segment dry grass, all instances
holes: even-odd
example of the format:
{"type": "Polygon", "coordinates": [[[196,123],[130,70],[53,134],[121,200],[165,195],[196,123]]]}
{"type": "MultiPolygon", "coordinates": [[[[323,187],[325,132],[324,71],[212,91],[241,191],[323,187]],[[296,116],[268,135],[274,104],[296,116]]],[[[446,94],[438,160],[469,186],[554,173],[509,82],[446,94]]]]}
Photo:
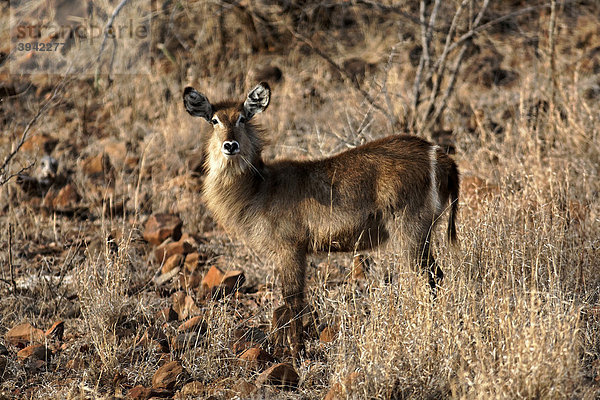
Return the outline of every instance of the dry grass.
{"type": "MultiPolygon", "coordinates": [[[[270,63],[283,69],[284,81],[274,84],[272,105],[259,119],[272,140],[265,157],[321,157],[398,130],[346,82],[340,81],[327,63],[287,35],[285,29],[293,9],[270,31],[258,20],[257,29],[267,45],[254,51],[246,45],[244,19],[218,2],[189,1],[158,11],[152,33],[165,50],[154,49],[156,74],[115,77],[113,84],[94,93],[90,81],[70,81],[68,94],[35,127],[31,135],[50,134],[60,141],[53,153],[82,196],[79,205],[89,210],[81,217],[43,211],[12,182],[0,188],[0,333],[25,320],[43,329],[59,318],[66,321],[65,345],[43,369],[18,361],[10,345],[6,370],[0,379],[0,398],[105,398],[122,396],[134,385],[150,386],[153,374],[164,359],[181,359],[190,379],[206,384],[205,397],[230,398],[236,382],[253,380],[258,372],[241,366],[231,345],[239,328],[260,327],[266,334],[271,312],[282,301],[272,266],[219,229],[205,211],[198,191],[202,180],[190,167],[199,154],[205,127],[188,117],[180,103],[181,88],[192,83],[213,99],[242,95],[250,85],[248,73],[270,63]],[[176,323],[163,325],[155,313],[169,303],[176,284],[155,287],[150,280],[160,267],[140,234],[145,219],[153,212],[177,212],[184,222],[184,231],[203,237],[202,249],[216,254],[218,264],[246,271],[246,287],[261,290],[204,303],[191,290],[207,323],[207,334],[195,346],[163,355],[153,347],[135,346],[148,327],[163,329],[168,336],[176,335],[176,323]],[[111,180],[94,180],[81,171],[81,160],[102,150],[108,141],[125,142],[127,151],[122,160],[111,157],[115,170],[111,180]],[[12,291],[8,263],[8,224],[14,227],[12,250],[19,290],[12,291]],[[230,45],[220,48],[217,11],[224,12],[224,34],[230,36],[230,45]],[[105,209],[118,200],[126,200],[125,212],[106,214],[105,209]],[[83,368],[67,368],[68,360],[83,359],[83,368]],[[281,36],[284,50],[273,38],[281,36]]],[[[600,45],[599,21],[592,2],[560,8],[556,63],[560,72],[555,103],[549,100],[547,38],[537,31],[548,27],[548,15],[544,11],[478,36],[474,41],[480,50],[467,59],[448,109],[439,127],[453,131],[451,138],[463,179],[459,219],[460,248],[447,248],[441,231],[434,250],[446,276],[434,301],[421,274],[401,261],[399,246],[373,251],[374,263],[364,282],[348,279],[353,255],[318,255],[309,269],[308,299],[322,323],[337,327],[335,341],[322,344],[311,338],[305,359],[299,363],[300,388],[292,393],[266,387],[253,394],[253,398],[322,398],[335,383],[343,383],[342,398],[597,398],[600,393],[600,273],[600,121],[599,114],[600,56],[592,50],[600,45]],[[515,84],[484,84],[491,48],[503,55],[499,66],[518,75],[515,84]],[[538,101],[548,101],[537,116],[532,111],[538,101]],[[538,37],[538,50],[527,43],[538,37]]],[[[401,122],[409,107],[415,69],[408,58],[420,34],[416,26],[353,7],[342,7],[355,24],[343,29],[343,20],[321,30],[302,26],[337,63],[356,56],[377,64],[361,86],[383,105],[385,92],[390,96],[391,110],[401,122]],[[386,65],[392,46],[397,54],[386,65]]],[[[1,87],[18,86],[25,94],[6,97],[0,105],[1,154],[10,149],[46,92],[59,82],[57,77],[35,77],[37,90],[27,89],[28,78],[2,75],[1,87]]],[[[258,2],[257,9],[267,19],[277,14],[278,7],[258,2]]],[[[15,168],[37,158],[35,153],[22,151],[15,161],[15,168]]],[[[306,16],[309,27],[319,26],[319,11],[306,16]]]]}

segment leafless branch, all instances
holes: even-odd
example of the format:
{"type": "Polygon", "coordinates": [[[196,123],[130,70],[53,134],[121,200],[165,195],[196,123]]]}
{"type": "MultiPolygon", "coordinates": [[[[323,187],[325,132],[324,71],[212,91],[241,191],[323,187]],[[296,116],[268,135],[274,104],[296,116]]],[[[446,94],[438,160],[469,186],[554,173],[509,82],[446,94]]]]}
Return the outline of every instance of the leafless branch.
{"type": "MultiPolygon", "coordinates": [[[[416,126],[420,134],[429,129],[439,119],[447,104],[448,99],[454,89],[455,81],[470,42],[464,42],[460,52],[456,59],[449,82],[439,104],[437,100],[439,98],[442,80],[444,79],[447,59],[452,47],[450,43],[454,35],[459,18],[464,8],[469,0],[465,0],[458,7],[453,18],[450,29],[446,35],[444,50],[434,65],[428,69],[427,80],[431,79],[434,73],[438,75],[432,86],[427,107],[421,117],[418,126],[413,125],[413,130],[416,126]]],[[[484,0],[483,4],[471,26],[469,32],[474,31],[479,25],[489,5],[489,0],[484,0]]],[[[418,102],[413,102],[414,121],[417,121],[417,112],[418,102]]],[[[415,85],[415,99],[418,99],[421,88],[415,85]]]]}
{"type": "MultiPolygon", "coordinates": [[[[95,73],[95,79],[94,81],[97,88],[101,65],[100,61],[103,54],[107,39],[108,39],[110,30],[113,28],[113,24],[115,19],[126,4],[130,0],[121,0],[113,12],[106,25],[104,29],[104,35],[97,58],[97,67],[95,73]]],[[[116,47],[117,43],[115,38],[113,34],[113,50],[109,67],[108,75],[109,79],[112,72],[112,68],[116,51],[116,47]]]]}

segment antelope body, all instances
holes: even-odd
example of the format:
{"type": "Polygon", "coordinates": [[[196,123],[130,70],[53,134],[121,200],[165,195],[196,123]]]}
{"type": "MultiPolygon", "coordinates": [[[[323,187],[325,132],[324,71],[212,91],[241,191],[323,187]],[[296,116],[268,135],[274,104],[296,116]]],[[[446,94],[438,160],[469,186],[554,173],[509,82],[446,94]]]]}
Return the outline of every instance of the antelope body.
{"type": "MultiPolygon", "coordinates": [[[[261,152],[264,145],[264,132],[250,121],[253,116],[267,109],[270,99],[270,88],[265,82],[251,90],[244,102],[223,102],[212,105],[204,95],[189,87],[185,89],[183,97],[185,108],[191,115],[202,117],[213,124],[213,133],[207,141],[205,150],[207,175],[204,184],[205,201],[215,218],[225,229],[242,237],[254,249],[269,253],[278,264],[284,299],[293,316],[299,316],[304,308],[304,285],[307,253],[314,251],[354,251],[372,248],[385,242],[394,231],[399,231],[413,259],[423,267],[429,276],[429,283],[433,290],[443,276],[432,255],[429,245],[432,228],[450,202],[448,236],[451,241],[456,241],[455,219],[458,203],[459,177],[456,165],[439,147],[414,136],[390,136],[341,153],[330,158],[311,161],[284,160],[266,163],[261,159],[261,152]]],[[[290,340],[294,354],[302,347],[302,327],[297,317],[291,320],[290,340]]]]}

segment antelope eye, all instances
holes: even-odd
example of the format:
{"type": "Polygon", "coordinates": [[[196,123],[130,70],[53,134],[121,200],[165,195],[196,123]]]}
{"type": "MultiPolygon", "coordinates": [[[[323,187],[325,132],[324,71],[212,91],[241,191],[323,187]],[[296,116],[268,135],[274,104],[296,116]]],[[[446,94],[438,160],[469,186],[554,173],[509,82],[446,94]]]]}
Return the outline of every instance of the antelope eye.
{"type": "Polygon", "coordinates": [[[212,123],[210,124],[216,125],[218,124],[218,120],[215,118],[213,118],[210,122],[212,123]]]}
{"type": "Polygon", "coordinates": [[[241,115],[240,115],[237,122],[237,125],[242,124],[244,124],[246,121],[245,117],[241,115]]]}

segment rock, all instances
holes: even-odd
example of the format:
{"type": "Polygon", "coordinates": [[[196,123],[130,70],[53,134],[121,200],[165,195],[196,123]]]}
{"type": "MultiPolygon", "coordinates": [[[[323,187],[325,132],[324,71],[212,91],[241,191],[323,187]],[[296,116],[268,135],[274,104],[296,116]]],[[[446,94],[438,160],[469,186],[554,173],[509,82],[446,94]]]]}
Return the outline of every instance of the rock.
{"type": "Polygon", "coordinates": [[[42,330],[34,328],[31,324],[27,323],[23,323],[18,325],[17,325],[11,329],[5,334],[5,338],[6,342],[16,346],[22,345],[27,345],[31,343],[40,342],[44,340],[44,333],[42,330]]]}
{"type": "Polygon", "coordinates": [[[352,275],[353,280],[362,280],[366,279],[366,275],[371,265],[371,261],[370,257],[362,254],[358,254],[353,258],[352,275]]]}
{"type": "Polygon", "coordinates": [[[45,333],[45,337],[55,339],[59,341],[62,341],[64,332],[64,326],[65,324],[63,320],[55,322],[45,333]]]}
{"type": "Polygon", "coordinates": [[[156,314],[156,318],[160,320],[162,320],[166,322],[176,321],[178,319],[178,315],[176,311],[172,308],[174,307],[169,306],[161,310],[156,314]]]}
{"type": "Polygon", "coordinates": [[[141,385],[137,385],[128,391],[127,396],[127,398],[134,400],[145,400],[149,399],[152,395],[152,389],[148,388],[145,387],[141,385]]]}
{"type": "Polygon", "coordinates": [[[109,156],[105,153],[100,153],[95,156],[91,156],[87,158],[81,162],[81,168],[84,173],[89,176],[94,178],[103,177],[108,174],[112,171],[112,167],[109,156]]]}
{"type": "Polygon", "coordinates": [[[299,376],[291,365],[287,363],[279,363],[267,369],[258,376],[256,380],[256,385],[259,386],[266,384],[276,386],[284,389],[293,390],[297,388],[299,381],[299,376]]]}
{"type": "Polygon", "coordinates": [[[167,389],[172,390],[177,386],[181,384],[184,377],[184,371],[183,367],[179,361],[172,361],[165,364],[158,369],[155,373],[152,379],[152,387],[156,389],[167,389]]]}
{"type": "Polygon", "coordinates": [[[168,238],[171,238],[177,242],[181,237],[181,230],[183,223],[179,217],[175,215],[162,213],[153,215],[145,222],[143,236],[145,240],[154,245],[159,245],[168,238]]]}
{"type": "Polygon", "coordinates": [[[248,328],[239,328],[234,331],[234,336],[237,342],[250,342],[257,343],[261,345],[266,343],[268,339],[268,335],[261,329],[257,327],[250,327],[248,328]]]}
{"type": "Polygon", "coordinates": [[[22,146],[21,150],[34,153],[41,154],[49,154],[53,151],[57,144],[58,140],[46,134],[42,134],[38,135],[32,136],[25,141],[22,146]]]}
{"type": "Polygon", "coordinates": [[[32,345],[28,346],[21,350],[17,353],[17,357],[22,360],[28,359],[37,360],[49,361],[51,356],[51,352],[45,345],[41,344],[32,345]]]}
{"type": "Polygon", "coordinates": [[[215,288],[220,285],[225,275],[218,267],[212,266],[206,274],[202,280],[201,284],[204,289],[211,290],[215,288]]]}
{"type": "Polygon", "coordinates": [[[184,256],[181,254],[174,254],[166,260],[161,269],[162,273],[165,274],[182,265],[184,260],[184,256]]]}
{"type": "Polygon", "coordinates": [[[192,331],[201,333],[205,333],[207,329],[207,324],[202,316],[195,316],[184,322],[178,327],[178,331],[183,332],[190,332],[192,331]]]}
{"type": "Polygon", "coordinates": [[[354,81],[358,82],[362,82],[364,80],[366,73],[370,74],[374,72],[377,65],[368,63],[364,60],[356,57],[348,59],[343,62],[343,68],[354,81]]]}
{"type": "Polygon", "coordinates": [[[51,208],[56,209],[72,209],[76,207],[81,197],[75,188],[72,184],[67,184],[59,190],[56,196],[52,200],[51,208]]]}
{"type": "Polygon", "coordinates": [[[330,326],[326,326],[321,332],[319,338],[320,342],[323,343],[329,343],[334,341],[337,336],[337,329],[334,329],[336,328],[330,326]]]}
{"type": "Polygon", "coordinates": [[[343,399],[352,398],[352,391],[354,386],[358,383],[360,379],[360,375],[356,372],[352,372],[344,378],[342,382],[335,383],[328,392],[323,400],[339,400],[343,399]]]}
{"type": "Polygon", "coordinates": [[[159,262],[162,262],[170,257],[175,254],[187,255],[189,253],[196,251],[192,244],[182,239],[176,242],[164,242],[156,248],[154,252],[156,260],[159,262]]]}
{"type": "Polygon", "coordinates": [[[235,291],[238,290],[245,281],[245,276],[243,272],[238,270],[234,271],[228,271],[227,273],[223,273],[218,267],[213,266],[205,275],[201,283],[202,289],[206,292],[211,293],[214,298],[224,294],[230,294],[235,291]]]}
{"type": "Polygon", "coordinates": [[[221,282],[220,286],[225,287],[225,293],[228,294],[238,290],[242,286],[245,281],[245,276],[243,271],[237,270],[232,271],[228,271],[224,276],[221,282]]]}
{"type": "Polygon", "coordinates": [[[185,260],[185,270],[190,273],[195,273],[199,265],[204,264],[207,260],[207,254],[201,254],[197,252],[193,252],[186,255],[185,260]]]}
{"type": "Polygon", "coordinates": [[[253,367],[260,367],[265,365],[268,363],[276,361],[273,356],[259,347],[252,347],[245,350],[239,357],[239,359],[245,362],[248,366],[253,367]]]}
{"type": "Polygon", "coordinates": [[[172,295],[173,304],[173,308],[177,314],[180,321],[187,319],[190,316],[198,313],[199,310],[194,301],[193,298],[182,291],[178,291],[172,295]]]}
{"type": "Polygon", "coordinates": [[[137,400],[147,400],[153,398],[171,398],[173,394],[172,390],[163,389],[147,388],[141,385],[138,385],[128,391],[127,396],[128,399],[137,400]]]}

